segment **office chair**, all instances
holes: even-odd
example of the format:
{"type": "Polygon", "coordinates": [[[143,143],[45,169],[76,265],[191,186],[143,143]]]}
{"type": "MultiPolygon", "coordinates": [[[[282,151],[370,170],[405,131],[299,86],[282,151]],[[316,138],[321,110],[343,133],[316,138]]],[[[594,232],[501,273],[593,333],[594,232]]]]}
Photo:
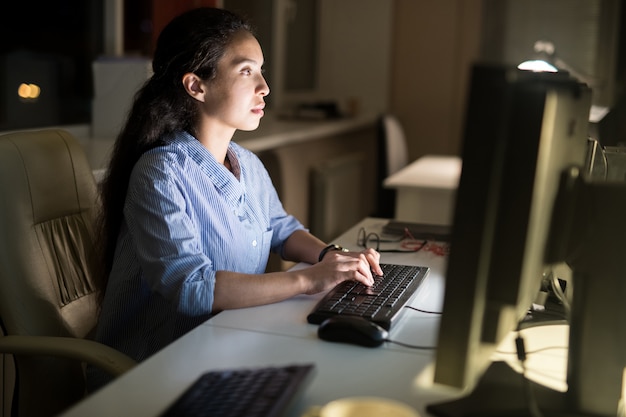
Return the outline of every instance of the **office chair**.
{"type": "Polygon", "coordinates": [[[383,183],[386,178],[403,168],[408,164],[408,149],[405,135],[403,127],[395,115],[389,114],[383,114],[379,120],[378,162],[379,171],[378,178],[378,185],[377,210],[374,215],[378,217],[393,218],[395,214],[395,207],[396,191],[392,189],[383,188],[383,183]]]}
{"type": "Polygon", "coordinates": [[[41,130],[0,135],[0,327],[0,353],[12,355],[15,373],[11,415],[20,417],[56,415],[85,396],[84,364],[92,364],[116,376],[133,367],[135,362],[125,355],[109,347],[88,339],[97,321],[97,295],[99,290],[94,279],[94,217],[97,205],[96,184],[82,148],[70,134],[61,130],[41,130]]]}

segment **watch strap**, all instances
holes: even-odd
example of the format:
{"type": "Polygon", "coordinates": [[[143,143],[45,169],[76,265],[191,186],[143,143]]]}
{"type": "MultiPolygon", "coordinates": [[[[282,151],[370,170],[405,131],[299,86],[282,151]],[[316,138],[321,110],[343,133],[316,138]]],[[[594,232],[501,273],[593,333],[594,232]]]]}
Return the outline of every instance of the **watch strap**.
{"type": "Polygon", "coordinates": [[[327,246],[320,252],[318,259],[318,262],[321,262],[325,255],[330,251],[337,251],[348,252],[348,250],[336,244],[331,244],[327,246]]]}

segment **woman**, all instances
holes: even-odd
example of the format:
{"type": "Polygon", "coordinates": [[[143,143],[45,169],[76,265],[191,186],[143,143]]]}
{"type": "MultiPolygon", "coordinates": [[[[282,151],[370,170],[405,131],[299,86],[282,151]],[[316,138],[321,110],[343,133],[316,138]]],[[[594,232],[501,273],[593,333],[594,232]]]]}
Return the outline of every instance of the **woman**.
{"type": "MultiPolygon", "coordinates": [[[[276,302],[300,294],[312,294],[327,290],[344,280],[356,280],[370,286],[373,282],[372,271],[381,275],[378,253],[370,249],[355,253],[328,250],[328,245],[307,232],[300,222],[285,212],[265,168],[256,156],[231,141],[236,130],[257,129],[264,112],[264,99],[270,92],[262,73],[263,53],[249,26],[238,16],[222,9],[200,8],[188,12],[174,19],[160,34],[153,60],[153,75],[137,94],[125,126],[118,137],[102,190],[103,211],[100,226],[106,285],[96,339],[141,361],[219,311],[276,302]],[[270,250],[280,253],[285,260],[310,263],[310,267],[294,271],[264,273],[270,250]]],[[[104,376],[90,369],[91,389],[105,382],[104,376]]]]}

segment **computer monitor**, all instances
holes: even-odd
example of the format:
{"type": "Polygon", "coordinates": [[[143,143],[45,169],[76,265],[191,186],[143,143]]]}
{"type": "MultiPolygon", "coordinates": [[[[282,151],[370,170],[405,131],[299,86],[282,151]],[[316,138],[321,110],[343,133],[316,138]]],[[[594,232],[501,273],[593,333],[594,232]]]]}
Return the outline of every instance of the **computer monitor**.
{"type": "MultiPolygon", "coordinates": [[[[626,202],[623,185],[590,184],[582,177],[587,159],[587,135],[591,90],[564,73],[536,73],[502,65],[479,65],[473,68],[467,106],[463,143],[461,176],[457,191],[441,321],[436,355],[434,383],[465,389],[470,394],[462,399],[427,406],[429,413],[440,416],[496,415],[528,415],[521,377],[501,363],[492,363],[492,355],[505,336],[516,330],[540,291],[546,270],[553,263],[569,261],[576,277],[576,266],[580,265],[582,284],[575,280],[570,333],[567,393],[556,393],[544,387],[538,387],[539,407],[549,411],[615,415],[620,395],[621,376],[625,364],[624,355],[610,348],[609,358],[600,357],[611,341],[604,339],[613,331],[622,351],[626,351],[626,311],[618,297],[608,301],[603,280],[616,285],[615,292],[626,295],[621,279],[626,270],[625,260],[609,260],[604,254],[580,255],[579,251],[599,252],[603,237],[623,250],[616,258],[626,258],[626,229],[625,225],[626,202]],[[616,311],[587,315],[589,297],[595,302],[612,304],[616,311]],[[603,206],[611,200],[620,208],[600,214],[590,213],[596,203],[603,206]],[[600,367],[604,374],[584,369],[586,361],[608,361],[600,367]],[[591,296],[585,280],[591,277],[597,287],[591,296]],[[581,243],[572,229],[579,226],[586,241],[581,243]],[[611,230],[606,216],[615,216],[616,230],[611,230]],[[601,393],[589,387],[598,383],[601,393]],[[616,319],[612,329],[605,322],[616,319]],[[591,315],[596,324],[585,322],[591,315]],[[594,270],[599,262],[603,273],[594,270]],[[592,330],[599,323],[602,330],[592,330]],[[574,328],[575,319],[582,324],[574,328]]],[[[616,256],[619,251],[603,248],[616,256]]]]}

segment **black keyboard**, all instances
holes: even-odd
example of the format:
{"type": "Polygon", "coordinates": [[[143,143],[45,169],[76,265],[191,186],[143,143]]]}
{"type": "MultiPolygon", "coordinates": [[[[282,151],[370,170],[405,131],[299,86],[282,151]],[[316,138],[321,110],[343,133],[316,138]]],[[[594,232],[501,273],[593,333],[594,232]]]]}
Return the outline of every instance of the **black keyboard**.
{"type": "Polygon", "coordinates": [[[345,281],[339,284],[324,296],[313,309],[307,317],[308,322],[314,324],[321,324],[324,320],[337,315],[359,316],[368,319],[389,330],[401,311],[427,275],[429,268],[422,266],[412,266],[389,264],[381,264],[383,271],[383,276],[375,276],[375,282],[373,286],[367,287],[355,281],[345,281]]]}
{"type": "Polygon", "coordinates": [[[201,375],[164,413],[161,417],[277,417],[282,415],[289,405],[302,391],[312,377],[314,365],[310,364],[291,365],[209,371],[201,375]]]}

